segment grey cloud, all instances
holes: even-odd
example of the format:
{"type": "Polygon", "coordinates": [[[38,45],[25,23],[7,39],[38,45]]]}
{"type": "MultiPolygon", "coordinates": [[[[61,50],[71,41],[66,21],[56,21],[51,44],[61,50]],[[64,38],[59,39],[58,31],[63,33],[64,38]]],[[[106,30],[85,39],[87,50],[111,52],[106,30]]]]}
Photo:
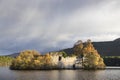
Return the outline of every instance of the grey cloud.
{"type": "Polygon", "coordinates": [[[120,33],[119,28],[120,22],[119,24],[120,18],[120,7],[119,5],[120,1],[116,0],[73,0],[43,0],[28,0],[30,1],[25,0],[19,1],[21,0],[10,0],[12,1],[6,0],[1,0],[0,3],[0,50],[1,54],[6,54],[11,53],[18,52],[25,49],[36,49],[42,52],[57,50],[69,47],[72,47],[75,42],[79,39],[85,40],[90,38],[94,41],[109,40],[113,40],[113,38],[115,38],[119,37],[120,33]]]}

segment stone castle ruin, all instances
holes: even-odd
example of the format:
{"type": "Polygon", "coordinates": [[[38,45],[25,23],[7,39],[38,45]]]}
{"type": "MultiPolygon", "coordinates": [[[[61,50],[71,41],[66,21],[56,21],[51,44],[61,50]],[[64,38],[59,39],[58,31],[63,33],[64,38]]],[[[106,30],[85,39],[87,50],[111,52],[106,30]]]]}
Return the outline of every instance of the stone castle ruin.
{"type": "Polygon", "coordinates": [[[60,53],[59,55],[57,51],[56,53],[50,53],[52,60],[52,64],[57,66],[58,68],[65,69],[71,69],[82,68],[82,59],[75,56],[69,57],[69,56],[64,58],[60,53]]]}

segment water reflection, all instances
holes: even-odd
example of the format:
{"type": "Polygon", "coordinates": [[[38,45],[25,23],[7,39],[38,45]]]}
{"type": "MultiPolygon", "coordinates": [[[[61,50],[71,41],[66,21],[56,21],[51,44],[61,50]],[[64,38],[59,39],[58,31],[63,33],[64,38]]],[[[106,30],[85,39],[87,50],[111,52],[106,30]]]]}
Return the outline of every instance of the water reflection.
{"type": "Polygon", "coordinates": [[[107,70],[99,70],[95,71],[79,70],[54,70],[44,71],[44,70],[42,71],[38,70],[34,71],[30,70],[32,71],[23,71],[9,70],[9,68],[7,67],[0,67],[0,80],[120,80],[119,73],[120,75],[120,70],[112,70],[114,69],[110,70],[111,69],[107,70]]]}

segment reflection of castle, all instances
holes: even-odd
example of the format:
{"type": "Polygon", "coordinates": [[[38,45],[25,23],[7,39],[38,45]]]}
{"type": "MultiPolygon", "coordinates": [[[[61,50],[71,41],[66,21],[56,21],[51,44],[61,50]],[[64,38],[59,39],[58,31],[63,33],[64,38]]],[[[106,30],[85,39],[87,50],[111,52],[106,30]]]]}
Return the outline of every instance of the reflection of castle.
{"type": "Polygon", "coordinates": [[[71,57],[67,57],[65,58],[61,55],[56,52],[57,53],[51,54],[52,58],[51,56],[52,60],[52,64],[57,66],[58,67],[62,69],[71,69],[82,68],[82,59],[80,58],[75,57],[77,56],[71,57]]]}

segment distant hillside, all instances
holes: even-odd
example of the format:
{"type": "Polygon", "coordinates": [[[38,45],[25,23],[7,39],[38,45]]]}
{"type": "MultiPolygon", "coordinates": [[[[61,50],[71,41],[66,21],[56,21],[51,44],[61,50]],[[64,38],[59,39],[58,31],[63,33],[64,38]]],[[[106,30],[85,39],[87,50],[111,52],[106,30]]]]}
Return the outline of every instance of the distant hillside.
{"type": "MultiPolygon", "coordinates": [[[[120,38],[117,39],[113,41],[97,42],[93,42],[94,47],[96,48],[101,55],[102,56],[120,56],[120,38]]],[[[73,52],[73,48],[69,48],[65,49],[59,51],[64,51],[69,54],[72,54],[73,52]]],[[[7,56],[15,57],[19,55],[19,53],[15,53],[13,54],[7,56]]]]}
{"type": "MultiPolygon", "coordinates": [[[[117,39],[113,41],[97,42],[93,42],[94,47],[96,48],[101,55],[102,56],[120,56],[120,38],[117,39]]],[[[73,48],[70,48],[62,50],[65,51],[65,52],[70,54],[73,53],[73,48]]]]}
{"type": "Polygon", "coordinates": [[[14,54],[7,55],[5,56],[14,57],[15,57],[19,55],[21,53],[12,53],[14,54]]]}
{"type": "Polygon", "coordinates": [[[106,42],[96,42],[92,43],[94,44],[94,46],[102,56],[120,56],[120,39],[118,40],[117,40],[106,42]]]}

